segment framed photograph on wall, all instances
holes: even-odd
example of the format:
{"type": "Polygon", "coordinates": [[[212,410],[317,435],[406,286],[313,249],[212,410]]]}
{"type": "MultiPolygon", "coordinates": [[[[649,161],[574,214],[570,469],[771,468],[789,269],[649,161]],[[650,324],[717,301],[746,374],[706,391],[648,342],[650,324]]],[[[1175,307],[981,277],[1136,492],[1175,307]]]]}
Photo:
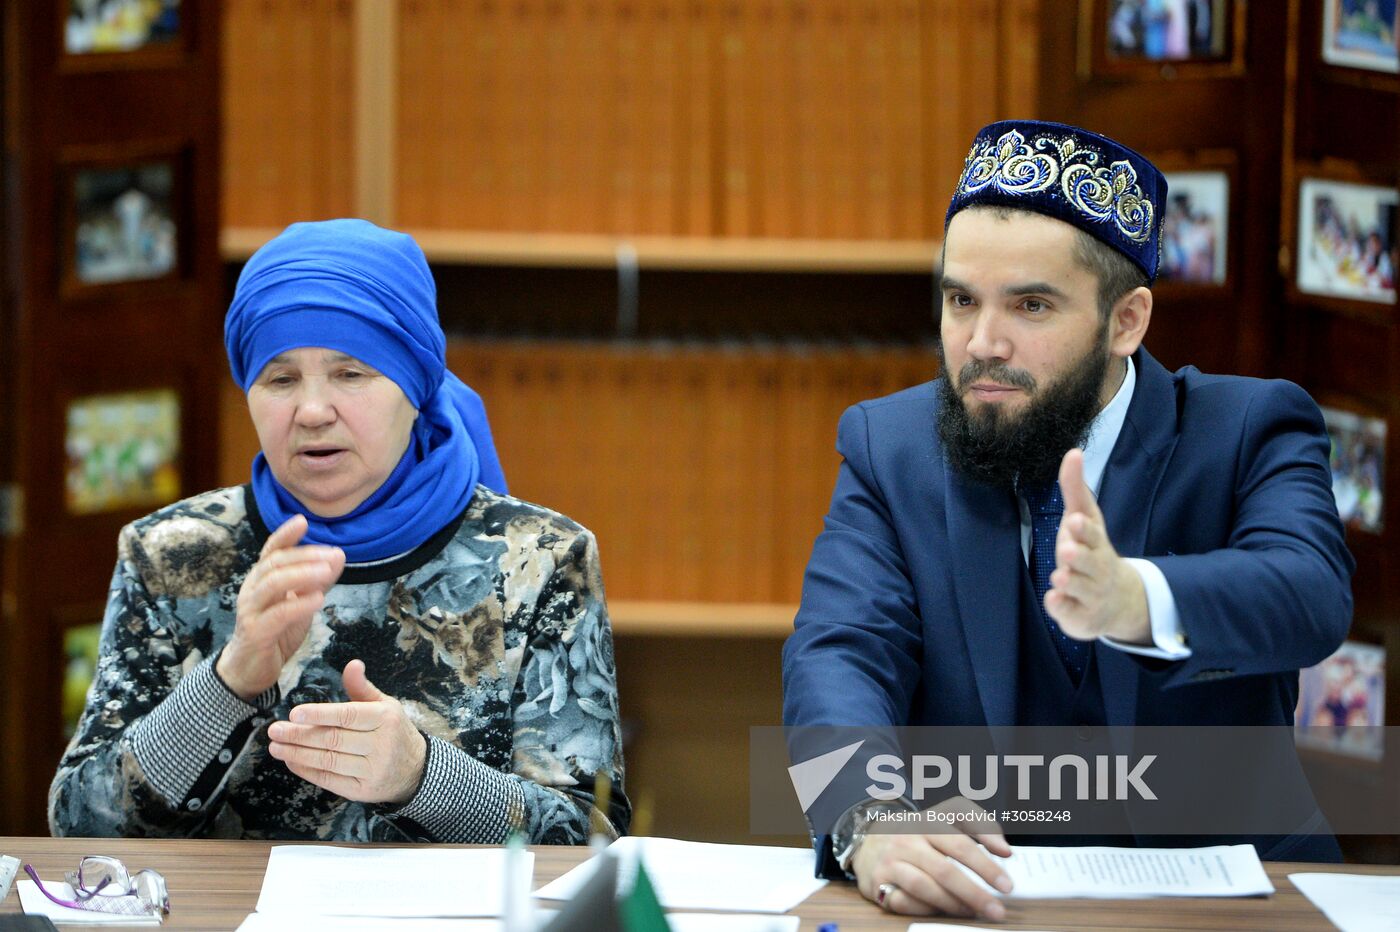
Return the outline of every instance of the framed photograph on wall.
{"type": "Polygon", "coordinates": [[[1186,61],[1194,59],[1222,59],[1227,52],[1229,0],[1109,0],[1107,10],[1107,52],[1113,58],[1147,59],[1153,61],[1186,61]]]}
{"type": "Polygon", "coordinates": [[[180,274],[183,205],[182,155],[175,153],[79,161],[67,165],[63,186],[67,199],[62,248],[64,261],[63,290],[68,294],[129,283],[149,282],[176,277],[180,274]]]}
{"type": "Polygon", "coordinates": [[[1199,285],[1222,285],[1227,279],[1230,205],[1230,177],[1226,171],[1164,171],[1168,184],[1168,196],[1164,209],[1162,253],[1159,275],[1160,281],[1199,285]]]}
{"type": "Polygon", "coordinates": [[[67,0],[64,24],[64,51],[69,55],[88,55],[110,53],[129,53],[171,47],[181,40],[181,0],[67,0]]]}
{"type": "Polygon", "coordinates": [[[1400,47],[1398,43],[1397,0],[1325,0],[1323,16],[1322,59],[1329,64],[1388,73],[1400,73],[1400,47]]]}
{"type": "Polygon", "coordinates": [[[73,515],[158,506],[180,498],[180,395],[173,389],[150,390],[83,396],[70,400],[66,412],[64,484],[67,511],[73,515]]]}
{"type": "Polygon", "coordinates": [[[1295,713],[1295,737],[1298,745],[1368,760],[1380,760],[1384,751],[1386,649],[1382,645],[1347,640],[1330,656],[1317,665],[1300,671],[1299,698],[1295,713]]]}
{"type": "Polygon", "coordinates": [[[1384,530],[1385,462],[1387,426],[1386,420],[1328,406],[1322,406],[1322,413],[1331,445],[1329,458],[1332,474],[1332,487],[1340,516],[1347,527],[1377,535],[1384,530]]]}
{"type": "Polygon", "coordinates": [[[1181,78],[1243,73],[1245,0],[1080,0],[1080,70],[1081,76],[1121,74],[1127,76],[1181,78]]]}
{"type": "Polygon", "coordinates": [[[1395,272],[1396,264],[1396,215],[1400,196],[1394,188],[1305,177],[1300,183],[1297,222],[1298,235],[1296,288],[1303,293],[1389,304],[1396,302],[1395,272]]]}

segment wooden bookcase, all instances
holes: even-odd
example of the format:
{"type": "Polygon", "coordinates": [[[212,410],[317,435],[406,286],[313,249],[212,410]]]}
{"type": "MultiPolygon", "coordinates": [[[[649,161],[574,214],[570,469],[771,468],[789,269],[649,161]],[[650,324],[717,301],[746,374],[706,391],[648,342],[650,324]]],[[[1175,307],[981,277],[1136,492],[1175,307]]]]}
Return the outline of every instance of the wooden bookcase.
{"type": "MultiPolygon", "coordinates": [[[[1359,651],[1384,650],[1384,703],[1386,724],[1400,724],[1400,589],[1395,578],[1398,513],[1391,497],[1400,486],[1395,453],[1395,431],[1400,413],[1400,322],[1396,308],[1397,208],[1400,167],[1400,80],[1392,53],[1386,71],[1375,70],[1380,63],[1348,53],[1337,40],[1341,27],[1332,2],[1289,3],[1291,35],[1283,162],[1279,193],[1283,214],[1278,265],[1283,287],[1284,342],[1281,373],[1305,386],[1323,406],[1333,430],[1333,480],[1358,485],[1378,499],[1372,509],[1360,498],[1355,509],[1342,508],[1348,524],[1348,543],[1358,562],[1353,585],[1356,607],[1350,639],[1359,651]],[[1352,244],[1360,246],[1374,234],[1381,243],[1383,268],[1369,272],[1364,248],[1343,258],[1324,233],[1327,204],[1335,199],[1335,215],[1358,221],[1352,244]],[[1358,445],[1366,451],[1353,460],[1358,445]]],[[[1327,749],[1313,751],[1314,764],[1342,791],[1386,797],[1392,805],[1375,816],[1394,825],[1400,805],[1393,788],[1400,784],[1400,750],[1380,742],[1378,761],[1327,749]]],[[[1347,853],[1368,860],[1393,862],[1400,857],[1400,838],[1388,835],[1346,838],[1347,853]]]]}
{"type": "Polygon", "coordinates": [[[63,691],[66,634],[101,621],[121,525],[173,499],[210,486],[216,477],[222,267],[219,254],[220,20],[216,3],[182,0],[176,22],[156,22],[144,36],[128,35],[128,50],[106,50],[102,33],[68,21],[70,4],[36,0],[13,0],[3,5],[3,176],[0,287],[0,480],[8,491],[10,526],[0,536],[0,826],[2,834],[45,834],[45,796],[64,744],[63,691]],[[120,435],[99,426],[107,418],[125,425],[120,435]],[[139,458],[129,444],[137,436],[145,445],[139,458]]]}
{"type": "MultiPolygon", "coordinates": [[[[1388,294],[1376,285],[1319,286],[1316,279],[1332,273],[1308,232],[1322,197],[1349,197],[1362,187],[1392,204],[1396,201],[1400,80],[1393,71],[1327,61],[1329,0],[1215,0],[1223,46],[1180,62],[1110,54],[1107,35],[1109,0],[1080,0],[1077,17],[1045,21],[1041,61],[1041,111],[1045,116],[1102,128],[1172,169],[1222,174],[1229,182],[1226,273],[1222,283],[1163,283],[1146,344],[1170,366],[1194,364],[1205,370],[1290,378],[1300,384],[1358,435],[1357,419],[1374,418],[1394,425],[1400,391],[1400,356],[1393,279],[1388,294]],[[1300,284],[1300,262],[1309,265],[1300,284]]],[[[1366,648],[1384,648],[1384,721],[1400,723],[1400,593],[1394,577],[1394,505],[1383,495],[1378,527],[1365,527],[1377,517],[1353,517],[1347,540],[1359,563],[1353,585],[1356,603],[1351,639],[1366,648]]],[[[1307,750],[1304,755],[1326,788],[1369,792],[1400,782],[1395,748],[1377,762],[1347,753],[1307,750]]],[[[1353,836],[1342,840],[1349,857],[1393,862],[1400,853],[1400,840],[1389,836],[1353,836]]],[[[1400,489],[1390,436],[1367,447],[1383,461],[1381,488],[1400,489]]],[[[1385,235],[1393,267],[1396,230],[1392,205],[1385,235]]],[[[1316,702],[1304,673],[1303,703],[1316,702]]],[[[1334,475],[1342,443],[1334,433],[1334,475]]]]}

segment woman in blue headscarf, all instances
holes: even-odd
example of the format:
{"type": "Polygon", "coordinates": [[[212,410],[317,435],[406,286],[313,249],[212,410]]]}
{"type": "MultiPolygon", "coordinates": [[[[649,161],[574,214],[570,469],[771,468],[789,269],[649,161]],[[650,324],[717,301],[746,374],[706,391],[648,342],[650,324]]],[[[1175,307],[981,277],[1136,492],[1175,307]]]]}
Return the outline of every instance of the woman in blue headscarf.
{"type": "Polygon", "coordinates": [[[55,834],[496,842],[517,826],[534,842],[579,843],[596,823],[623,832],[631,812],[624,793],[612,646],[594,538],[566,517],[508,496],[482,401],[447,368],[434,283],[422,252],[411,238],[356,219],[294,224],[256,253],[243,269],[224,327],[232,376],[244,391],[261,446],[248,486],[213,491],[169,506],[125,528],[103,628],[98,671],[81,720],[50,791],[50,824],[55,834]],[[607,813],[594,813],[594,782],[602,776],[615,786],[607,813]]]}

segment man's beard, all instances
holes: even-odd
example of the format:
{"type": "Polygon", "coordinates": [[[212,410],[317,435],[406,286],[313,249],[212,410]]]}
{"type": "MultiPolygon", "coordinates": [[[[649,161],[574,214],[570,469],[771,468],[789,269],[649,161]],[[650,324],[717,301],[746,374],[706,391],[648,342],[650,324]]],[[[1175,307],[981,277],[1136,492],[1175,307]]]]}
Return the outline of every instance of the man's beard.
{"type": "Polygon", "coordinates": [[[940,370],[944,376],[939,385],[940,407],[936,425],[945,455],[954,468],[975,481],[1010,489],[1019,484],[1048,482],[1056,478],[1065,452],[1086,442],[1089,429],[1101,407],[1100,394],[1112,357],[1105,340],[1106,328],[1101,328],[1089,350],[1067,367],[1065,376],[1039,390],[1029,372],[1009,368],[998,362],[970,360],[958,375],[957,385],[966,386],[983,378],[1025,390],[1030,402],[1019,415],[1009,414],[996,404],[984,405],[977,413],[968,410],[948,368],[941,342],[938,347],[940,370]]]}

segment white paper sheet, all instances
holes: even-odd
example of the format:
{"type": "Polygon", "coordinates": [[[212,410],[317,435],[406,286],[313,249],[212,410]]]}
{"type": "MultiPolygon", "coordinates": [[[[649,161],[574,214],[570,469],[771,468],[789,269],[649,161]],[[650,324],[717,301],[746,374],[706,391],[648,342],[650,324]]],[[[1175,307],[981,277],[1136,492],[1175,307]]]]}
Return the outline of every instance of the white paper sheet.
{"type": "MultiPolygon", "coordinates": [[[[74,924],[116,926],[159,926],[161,921],[158,917],[117,914],[67,908],[54,903],[39,891],[33,881],[22,879],[15,884],[25,914],[46,916],[56,924],[74,924]]],[[[77,898],[68,884],[61,881],[51,882],[45,879],[45,888],[59,898],[73,901],[77,898]]]]}
{"type": "MultiPolygon", "coordinates": [[[[503,932],[503,923],[496,919],[423,919],[348,917],[326,917],[323,927],[338,932],[503,932]]],[[[797,917],[746,914],[718,914],[672,913],[667,916],[672,932],[798,932],[801,920],[797,917]]],[[[251,914],[238,928],[237,932],[314,932],[319,928],[314,917],[261,914],[251,914]]],[[[541,926],[556,914],[542,911],[539,918],[541,926]]]]}
{"type": "MultiPolygon", "coordinates": [[[[488,917],[502,914],[506,849],[388,848],[356,848],[317,846],[273,846],[257,907],[260,914],[384,917],[488,917]]],[[[527,871],[533,868],[533,853],[521,851],[527,871]]]]}
{"type": "Polygon", "coordinates": [[[801,917],[750,914],[716,913],[667,913],[667,920],[672,932],[799,932],[801,917]]]}
{"type": "Polygon", "coordinates": [[[994,857],[1013,881],[1012,898],[1137,898],[1177,896],[1228,897],[1272,894],[1274,890],[1252,844],[1179,849],[1151,848],[1013,846],[1013,857],[1005,859],[994,857]]]}
{"type": "Polygon", "coordinates": [[[1400,929],[1400,877],[1333,873],[1296,873],[1288,875],[1290,881],[1343,932],[1395,932],[1400,929]]]}
{"type": "Polygon", "coordinates": [[[238,928],[237,932],[313,932],[323,929],[339,932],[503,932],[503,923],[497,919],[464,919],[381,917],[319,917],[297,916],[282,914],[253,913],[249,915],[238,928]]]}
{"type": "MultiPolygon", "coordinates": [[[[628,837],[616,841],[607,849],[620,857],[620,882],[628,884],[639,854],[644,860],[647,872],[662,905],[668,909],[702,909],[741,912],[786,913],[827,883],[814,877],[814,861],[811,849],[712,844],[661,838],[628,837]]],[[[571,899],[596,869],[592,860],[576,867],[536,892],[537,898],[563,900],[571,899]]]]}
{"type": "Polygon", "coordinates": [[[923,922],[909,924],[908,932],[986,932],[987,926],[982,926],[977,927],[944,923],[923,922]]]}

